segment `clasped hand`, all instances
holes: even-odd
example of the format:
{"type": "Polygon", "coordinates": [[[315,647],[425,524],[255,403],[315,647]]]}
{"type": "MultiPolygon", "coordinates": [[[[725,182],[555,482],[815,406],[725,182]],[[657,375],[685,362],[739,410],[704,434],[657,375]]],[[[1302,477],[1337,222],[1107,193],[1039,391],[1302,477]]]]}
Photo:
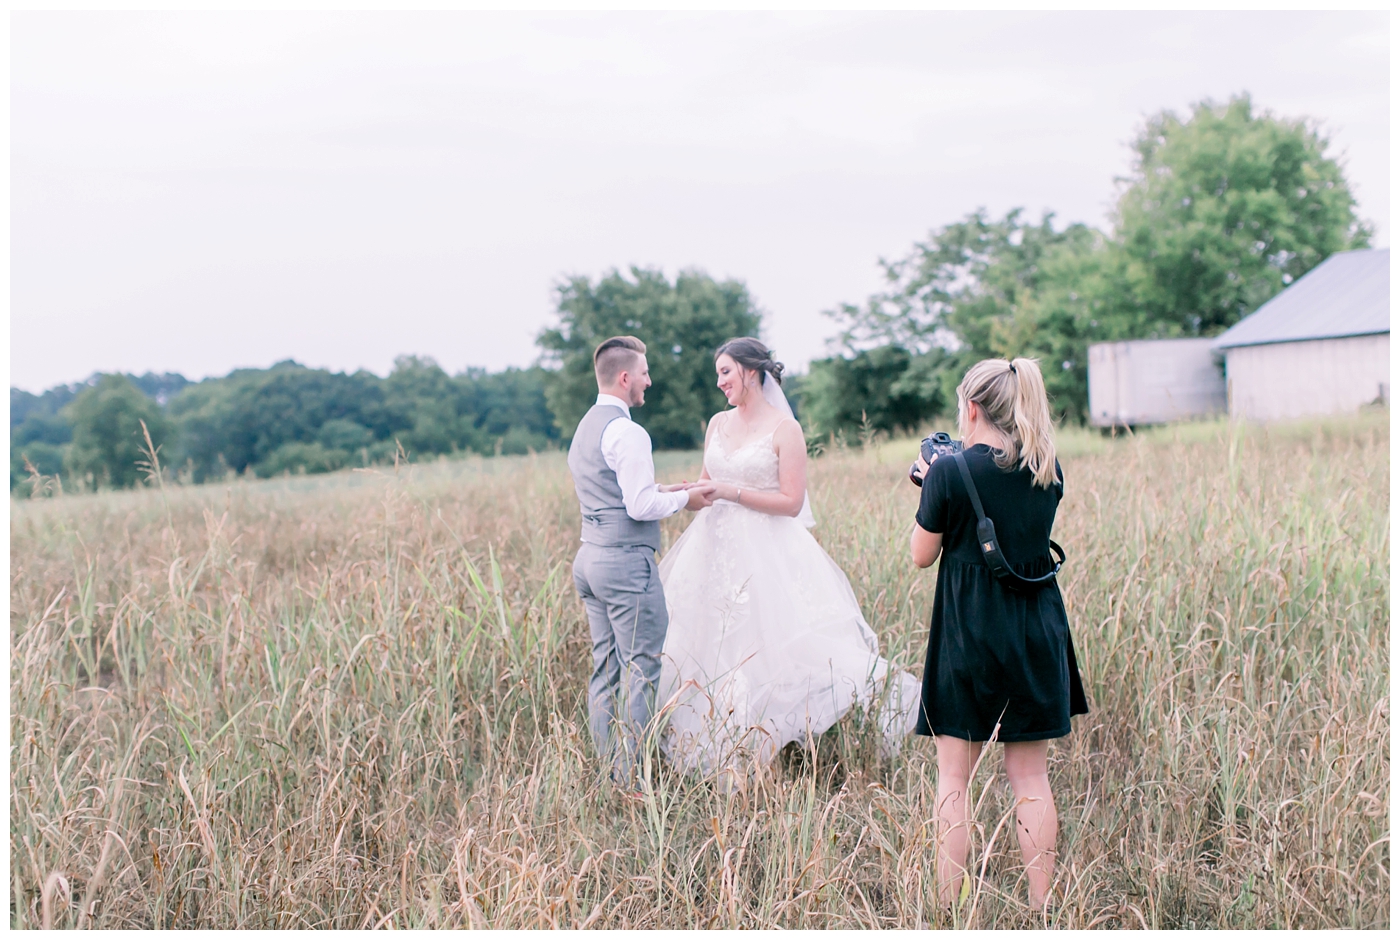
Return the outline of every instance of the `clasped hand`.
{"type": "Polygon", "coordinates": [[[658,491],[666,492],[689,491],[689,500],[685,508],[692,511],[711,506],[715,499],[716,484],[712,481],[703,480],[695,482],[684,481],[680,483],[667,485],[658,485],[658,491]]]}

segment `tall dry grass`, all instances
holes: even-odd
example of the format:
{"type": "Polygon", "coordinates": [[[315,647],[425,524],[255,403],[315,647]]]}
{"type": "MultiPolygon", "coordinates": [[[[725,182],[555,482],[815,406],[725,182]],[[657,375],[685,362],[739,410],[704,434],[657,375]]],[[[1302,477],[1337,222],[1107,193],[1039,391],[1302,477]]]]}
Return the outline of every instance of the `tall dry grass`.
{"type": "MultiPolygon", "coordinates": [[[[854,715],[748,792],[730,794],[662,769],[644,802],[618,802],[600,785],[583,718],[590,643],[569,575],[578,514],[561,455],[445,463],[392,471],[11,503],[11,925],[18,927],[637,927],[1192,926],[1269,927],[1389,926],[1388,415],[1348,421],[1249,431],[1218,425],[1113,441],[1067,434],[1063,451],[1068,485],[1056,536],[1071,552],[1063,583],[1093,711],[1050,751],[1061,824],[1058,906],[1044,919],[1028,912],[1004,777],[992,759],[975,780],[979,828],[971,857],[979,876],[956,912],[935,906],[934,762],[930,742],[915,739],[896,760],[881,761],[875,735],[854,715]]],[[[917,494],[903,479],[904,454],[882,461],[874,449],[826,454],[811,467],[818,537],[848,573],[888,656],[919,670],[934,579],[908,564],[906,542],[917,494]]],[[[662,474],[694,473],[694,455],[667,455],[662,474]]]]}

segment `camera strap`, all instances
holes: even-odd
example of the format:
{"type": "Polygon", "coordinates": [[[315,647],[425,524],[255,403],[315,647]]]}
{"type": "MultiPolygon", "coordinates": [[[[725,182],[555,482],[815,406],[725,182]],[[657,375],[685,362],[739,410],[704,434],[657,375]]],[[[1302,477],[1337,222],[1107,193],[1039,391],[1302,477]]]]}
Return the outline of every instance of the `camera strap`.
{"type": "Polygon", "coordinates": [[[1053,540],[1049,541],[1053,562],[1055,554],[1059,556],[1050,573],[1036,578],[1025,578],[1012,569],[1001,551],[992,520],[986,516],[981,500],[962,451],[952,454],[958,466],[961,476],[977,517],[977,534],[979,546],[984,559],[994,576],[1007,587],[1025,593],[1031,593],[1038,590],[1056,578],[1066,558],[1062,547],[1053,540]]]}

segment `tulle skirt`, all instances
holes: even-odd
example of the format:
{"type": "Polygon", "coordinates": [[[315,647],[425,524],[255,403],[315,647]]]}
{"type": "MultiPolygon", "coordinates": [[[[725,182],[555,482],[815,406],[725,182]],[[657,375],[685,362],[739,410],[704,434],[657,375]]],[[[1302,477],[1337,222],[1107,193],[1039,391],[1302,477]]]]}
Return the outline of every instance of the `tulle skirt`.
{"type": "Polygon", "coordinates": [[[877,638],[863,616],[846,575],[797,519],[760,513],[727,501],[700,511],[660,564],[669,618],[657,703],[664,723],[660,747],[668,760],[679,767],[707,774],[726,769],[744,774],[771,760],[785,744],[818,736],[857,704],[879,721],[885,753],[895,753],[916,722],[920,685],[910,673],[892,670],[878,652],[877,638]]]}

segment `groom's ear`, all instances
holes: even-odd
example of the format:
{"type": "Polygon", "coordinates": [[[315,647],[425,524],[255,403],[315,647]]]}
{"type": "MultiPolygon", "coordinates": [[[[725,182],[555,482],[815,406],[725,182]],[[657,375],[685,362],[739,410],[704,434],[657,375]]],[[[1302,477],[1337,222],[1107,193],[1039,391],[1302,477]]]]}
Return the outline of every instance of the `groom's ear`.
{"type": "Polygon", "coordinates": [[[629,387],[635,385],[639,378],[642,370],[640,366],[643,359],[639,354],[634,356],[620,368],[616,372],[612,383],[629,387]]]}

